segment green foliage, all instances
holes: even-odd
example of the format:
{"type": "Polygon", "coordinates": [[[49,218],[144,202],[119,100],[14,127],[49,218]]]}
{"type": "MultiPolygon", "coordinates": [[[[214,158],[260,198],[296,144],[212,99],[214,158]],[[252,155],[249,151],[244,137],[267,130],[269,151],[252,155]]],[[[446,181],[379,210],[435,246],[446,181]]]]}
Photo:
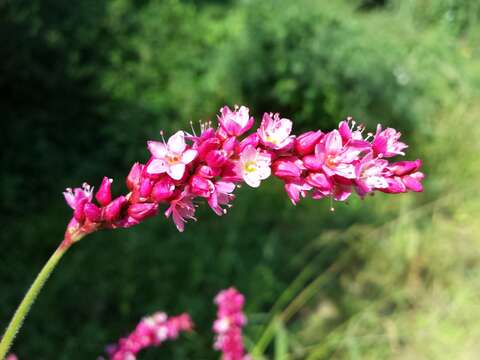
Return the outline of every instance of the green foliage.
{"type": "Polygon", "coordinates": [[[403,130],[411,146],[410,156],[425,158],[426,190],[425,195],[382,196],[338,206],[332,215],[326,202],[305,201],[293,209],[279,183],[272,180],[259,190],[241,189],[229,214],[219,219],[206,209],[200,211],[198,223],[189,225],[182,236],[161,215],[134,229],[98,233],[82,241],[66,255],[35,307],[13,349],[22,358],[93,359],[110,343],[130,329],[145,314],[162,309],[172,314],[189,311],[197,324],[196,332],[172,344],[146,352],[141,358],[202,359],[219,358],[212,349],[211,324],[214,317],[213,295],[220,289],[234,284],[247,296],[247,345],[256,357],[277,359],[380,358],[474,358],[479,312],[474,300],[479,284],[477,270],[478,201],[470,195],[478,178],[478,141],[480,127],[476,124],[480,68],[478,58],[478,6],[476,1],[340,1],[334,2],[273,0],[228,2],[167,1],[86,1],[76,4],[52,0],[1,3],[0,33],[3,146],[0,324],[6,323],[30,281],[61,238],[69,212],[60,195],[63,188],[87,181],[97,185],[104,174],[116,178],[116,192],[124,191],[121,180],[134,160],[146,160],[145,142],[163,128],[168,131],[188,126],[188,120],[211,119],[222,104],[246,103],[257,113],[274,110],[294,119],[297,131],[314,127],[329,128],[350,114],[373,129],[378,121],[403,130]]]}

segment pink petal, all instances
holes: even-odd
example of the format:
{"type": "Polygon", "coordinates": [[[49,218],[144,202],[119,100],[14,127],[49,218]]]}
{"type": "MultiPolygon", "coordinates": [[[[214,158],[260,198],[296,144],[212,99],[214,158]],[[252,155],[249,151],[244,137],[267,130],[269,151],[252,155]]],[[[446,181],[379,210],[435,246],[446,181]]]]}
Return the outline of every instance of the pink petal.
{"type": "Polygon", "coordinates": [[[333,132],[328,133],[325,137],[325,148],[327,153],[331,154],[335,154],[339,152],[342,148],[342,139],[338,131],[336,130],[331,131],[333,132]]]}
{"type": "Polygon", "coordinates": [[[402,181],[407,188],[412,191],[417,192],[422,192],[423,190],[423,186],[421,182],[417,179],[412,176],[407,176],[409,175],[402,177],[402,181]]]}

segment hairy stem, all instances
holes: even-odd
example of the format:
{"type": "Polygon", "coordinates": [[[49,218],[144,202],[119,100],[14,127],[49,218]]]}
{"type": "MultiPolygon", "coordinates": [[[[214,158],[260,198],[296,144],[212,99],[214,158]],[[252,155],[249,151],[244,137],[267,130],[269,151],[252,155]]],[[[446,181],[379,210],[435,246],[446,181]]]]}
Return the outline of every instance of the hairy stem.
{"type": "Polygon", "coordinates": [[[37,276],[18,307],[5,332],[0,343],[0,360],[3,360],[6,356],[16,335],[20,329],[26,317],[37,297],[40,291],[52,272],[63,255],[69,247],[62,243],[62,244],[52,255],[37,276]]]}

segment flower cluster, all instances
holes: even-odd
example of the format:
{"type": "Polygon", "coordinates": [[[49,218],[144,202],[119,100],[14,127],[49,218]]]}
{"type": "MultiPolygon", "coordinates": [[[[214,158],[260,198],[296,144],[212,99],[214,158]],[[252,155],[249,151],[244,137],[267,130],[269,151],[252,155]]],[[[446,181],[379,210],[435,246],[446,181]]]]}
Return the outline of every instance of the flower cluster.
{"type": "Polygon", "coordinates": [[[285,184],[285,189],[294,205],[310,191],[313,199],[328,197],[337,201],[345,201],[354,191],[362,197],[377,190],[386,193],[403,193],[409,191],[419,192],[423,190],[421,181],[425,175],[419,171],[421,164],[420,160],[412,161],[390,162],[385,159],[398,155],[404,155],[403,150],[408,146],[399,141],[400,133],[391,128],[383,130],[379,124],[375,134],[368,133],[364,138],[364,126],[356,126],[352,118],[340,122],[339,128],[325,134],[321,131],[310,131],[300,135],[295,140],[293,149],[287,153],[280,155],[272,164],[273,174],[283,180],[285,184]]]}
{"type": "Polygon", "coordinates": [[[174,317],[168,318],[165,313],[160,312],[142,319],[133,332],[126,337],[119,340],[118,344],[107,347],[107,352],[109,356],[110,360],[135,360],[138,352],[148,347],[159,346],[166,340],[173,340],[177,338],[180,332],[192,330],[193,325],[188,314],[184,314],[174,317]]]}
{"type": "Polygon", "coordinates": [[[391,128],[384,129],[379,125],[375,134],[368,134],[364,137],[364,127],[356,125],[352,119],[343,120],[337,129],[327,133],[320,131],[309,131],[298,136],[291,135],[292,121],[282,117],[277,113],[264,113],[260,127],[248,135],[244,135],[253,127],[254,120],[246,106],[231,108],[224,106],[217,117],[219,125],[214,127],[209,123],[202,124],[199,134],[178,131],[165,141],[162,133],[162,141],[148,141],[147,146],[151,156],[145,164],[135,163],[126,180],[130,193],[113,198],[110,191],[112,179],[105,177],[95,197],[97,203],[93,204],[93,188],[86,184],[81,188],[69,189],[63,194],[74,213],[66,234],[66,241],[75,241],[87,234],[101,228],[130,227],[158,213],[160,204],[165,204],[165,215],[172,218],[179,231],[183,231],[185,222],[190,219],[195,220],[196,200],[203,198],[217,215],[224,215],[234,197],[233,192],[238,185],[243,182],[252,187],[257,187],[272,174],[285,182],[285,190],[294,204],[309,193],[315,200],[325,197],[344,202],[354,190],[362,197],[377,190],[387,193],[398,193],[410,191],[422,191],[421,181],[424,175],[419,170],[422,161],[404,161],[392,163],[385,159],[398,155],[404,155],[405,144],[399,141],[400,133],[391,128]]]}
{"type": "Polygon", "coordinates": [[[216,349],[222,352],[222,360],[250,360],[250,356],[245,354],[242,336],[242,327],[246,324],[247,320],[243,312],[244,296],[234,288],[230,288],[220,292],[214,300],[218,307],[217,318],[213,326],[213,331],[217,334],[214,346],[216,349]]]}

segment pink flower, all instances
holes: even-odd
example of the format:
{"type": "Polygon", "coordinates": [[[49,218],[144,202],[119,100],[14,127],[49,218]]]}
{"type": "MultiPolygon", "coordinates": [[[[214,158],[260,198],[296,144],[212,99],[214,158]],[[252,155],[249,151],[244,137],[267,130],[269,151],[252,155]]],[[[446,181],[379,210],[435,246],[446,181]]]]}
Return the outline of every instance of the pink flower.
{"type": "Polygon", "coordinates": [[[248,145],[243,151],[240,155],[240,158],[238,162],[237,169],[238,172],[245,182],[252,187],[258,187],[262,180],[266,179],[270,176],[271,172],[270,166],[271,158],[269,154],[260,150],[256,149],[252,146],[248,145]]]}
{"type": "Polygon", "coordinates": [[[197,155],[197,151],[192,149],[187,149],[187,146],[185,142],[185,136],[183,131],[179,131],[171,136],[166,144],[162,142],[152,141],[148,141],[148,147],[153,157],[147,167],[147,172],[150,174],[158,174],[167,173],[172,179],[179,180],[183,177],[186,169],[186,166],[194,160],[197,155]]]}
{"type": "Polygon", "coordinates": [[[181,332],[192,330],[193,324],[188,314],[182,314],[178,316],[169,318],[165,313],[158,312],[141,320],[133,332],[126,337],[119,340],[117,344],[108,346],[107,352],[111,360],[135,360],[138,353],[142,350],[149,347],[157,347],[167,340],[175,340],[181,332]]]}
{"type": "Polygon", "coordinates": [[[247,131],[252,127],[254,121],[253,117],[250,117],[248,108],[244,106],[240,106],[240,108],[235,107],[235,111],[231,111],[228,106],[224,106],[220,111],[221,115],[218,116],[218,120],[222,128],[228,135],[233,136],[239,136],[243,134],[247,131]]]}
{"type": "Polygon", "coordinates": [[[10,354],[4,359],[7,360],[18,360],[18,357],[14,354],[10,354]]]}
{"type": "Polygon", "coordinates": [[[355,166],[351,163],[358,158],[359,152],[358,150],[343,145],[341,136],[337,130],[333,130],[324,137],[320,143],[315,146],[315,155],[308,155],[303,158],[303,161],[306,168],[314,171],[323,170],[327,176],[332,176],[337,175],[349,179],[353,179],[356,177],[355,170],[355,166]]]}
{"type": "Polygon", "coordinates": [[[227,210],[221,207],[225,205],[229,206],[230,201],[234,198],[233,192],[235,188],[235,184],[232,182],[218,180],[220,181],[213,183],[213,190],[210,195],[208,199],[208,203],[211,208],[216,214],[220,216],[224,214],[227,210]]]}
{"type": "Polygon", "coordinates": [[[81,188],[76,188],[72,190],[71,188],[67,188],[65,192],[63,192],[64,197],[67,203],[74,211],[74,216],[77,221],[82,222],[85,218],[84,208],[86,203],[91,203],[93,196],[93,187],[92,187],[86,183],[84,183],[81,188]]]}
{"type": "Polygon", "coordinates": [[[217,318],[213,325],[213,329],[216,334],[214,348],[222,352],[222,360],[245,360],[249,358],[245,353],[242,335],[242,327],[246,325],[247,319],[243,312],[244,296],[233,288],[229,288],[220,292],[215,298],[214,302],[218,305],[217,318]]]}
{"type": "Polygon", "coordinates": [[[403,150],[408,147],[407,145],[399,141],[398,141],[401,135],[401,133],[392,128],[388,128],[382,131],[382,126],[378,123],[377,129],[372,146],[375,153],[384,157],[391,157],[397,155],[405,155],[403,150]]]}
{"type": "Polygon", "coordinates": [[[195,208],[192,201],[193,196],[190,192],[186,188],[178,197],[170,201],[170,207],[166,210],[165,215],[167,218],[171,215],[176,226],[179,231],[182,232],[184,231],[184,224],[188,219],[197,220],[194,216],[195,212],[195,208]]]}
{"type": "Polygon", "coordinates": [[[260,128],[257,131],[259,137],[264,145],[268,148],[275,149],[275,150],[284,149],[293,143],[294,137],[290,135],[292,128],[292,121],[288,119],[284,118],[280,118],[279,114],[277,113],[272,116],[272,113],[264,113],[260,128]]]}
{"type": "Polygon", "coordinates": [[[313,187],[302,180],[298,180],[300,181],[292,182],[286,182],[285,185],[285,190],[287,194],[291,200],[294,205],[299,201],[301,197],[305,198],[309,190],[312,190],[313,187]]]}
{"type": "Polygon", "coordinates": [[[84,205],[84,202],[91,202],[93,197],[93,187],[86,183],[84,183],[81,188],[76,188],[72,190],[71,188],[67,188],[63,194],[67,203],[71,208],[75,210],[79,205],[84,205]]]}
{"type": "Polygon", "coordinates": [[[388,188],[388,183],[387,179],[389,176],[387,168],[389,162],[383,159],[373,158],[373,153],[369,153],[358,162],[356,166],[357,179],[355,181],[357,192],[362,197],[366,194],[371,192],[376,189],[384,189],[388,188]]]}

